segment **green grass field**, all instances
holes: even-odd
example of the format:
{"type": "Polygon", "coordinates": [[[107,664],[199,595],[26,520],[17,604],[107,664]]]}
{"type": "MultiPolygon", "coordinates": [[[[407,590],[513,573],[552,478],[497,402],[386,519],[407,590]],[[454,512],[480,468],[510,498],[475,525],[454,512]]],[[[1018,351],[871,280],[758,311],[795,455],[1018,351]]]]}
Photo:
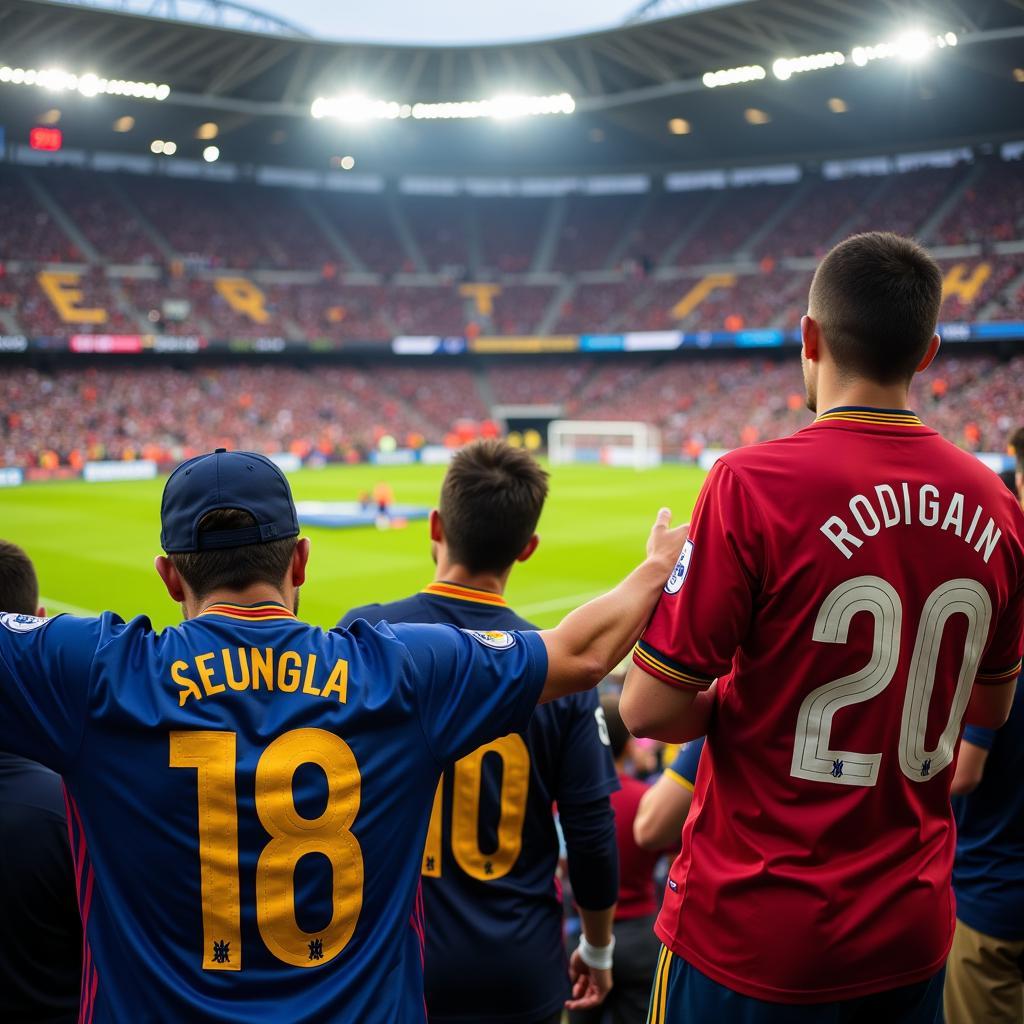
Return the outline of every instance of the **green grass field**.
{"type": "MultiPolygon", "coordinates": [[[[110,609],[127,618],[142,612],[159,627],[179,621],[179,610],[166,595],[151,563],[159,548],[159,504],[163,480],[136,483],[89,484],[78,482],[29,485],[0,493],[0,536],[24,547],[35,561],[47,610],[84,614],[110,609]]],[[[544,627],[557,622],[566,611],[616,582],[642,556],[649,527],[662,503],[671,507],[676,524],[688,518],[704,475],[698,468],[675,466],[641,472],[597,466],[569,466],[553,471],[551,493],[539,529],[542,541],[534,558],[514,571],[507,596],[517,611],[544,627]]],[[[313,540],[309,577],[302,593],[302,617],[326,628],[354,605],[403,597],[432,578],[426,522],[412,522],[404,529],[379,532],[372,528],[303,530],[313,540]]],[[[359,466],[301,471],[290,478],[296,499],[350,500],[385,477],[391,483],[399,503],[434,504],[444,468],[418,466],[387,469],[359,466]]]]}

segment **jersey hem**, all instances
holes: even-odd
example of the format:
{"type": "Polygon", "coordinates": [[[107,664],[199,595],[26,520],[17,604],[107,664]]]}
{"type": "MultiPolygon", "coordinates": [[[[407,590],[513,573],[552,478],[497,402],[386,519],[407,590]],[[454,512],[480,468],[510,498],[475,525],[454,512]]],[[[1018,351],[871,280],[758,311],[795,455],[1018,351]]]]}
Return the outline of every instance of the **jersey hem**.
{"type": "Polygon", "coordinates": [[[672,954],[681,958],[715,982],[742,995],[776,1004],[810,1005],[864,997],[925,981],[934,976],[946,963],[953,942],[952,930],[943,955],[928,966],[912,971],[858,984],[811,990],[790,990],[761,985],[735,976],[708,961],[684,943],[673,938],[659,919],[655,925],[655,933],[672,954]]]}

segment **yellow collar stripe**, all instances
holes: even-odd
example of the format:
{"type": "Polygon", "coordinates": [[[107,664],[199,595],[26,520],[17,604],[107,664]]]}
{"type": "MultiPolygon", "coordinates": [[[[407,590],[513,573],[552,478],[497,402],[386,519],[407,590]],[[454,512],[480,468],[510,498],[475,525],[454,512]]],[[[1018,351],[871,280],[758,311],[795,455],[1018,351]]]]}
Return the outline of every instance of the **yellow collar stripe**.
{"type": "Polygon", "coordinates": [[[911,413],[887,413],[868,410],[845,410],[825,413],[818,417],[815,422],[840,421],[845,421],[893,426],[920,427],[924,425],[920,418],[911,413]]]}
{"type": "Polygon", "coordinates": [[[499,607],[508,607],[507,603],[501,595],[443,582],[434,582],[424,588],[422,592],[427,594],[499,607]]]}

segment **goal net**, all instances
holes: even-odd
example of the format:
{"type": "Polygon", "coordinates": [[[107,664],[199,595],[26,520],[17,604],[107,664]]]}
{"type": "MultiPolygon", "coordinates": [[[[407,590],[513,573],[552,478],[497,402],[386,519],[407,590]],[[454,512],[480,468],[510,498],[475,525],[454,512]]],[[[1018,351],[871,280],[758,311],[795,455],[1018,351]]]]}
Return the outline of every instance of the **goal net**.
{"type": "Polygon", "coordinates": [[[548,448],[550,461],[554,464],[579,463],[596,463],[640,469],[653,467],[661,464],[661,451],[660,434],[657,428],[647,423],[627,421],[587,421],[557,420],[550,423],[548,430],[548,448]]]}

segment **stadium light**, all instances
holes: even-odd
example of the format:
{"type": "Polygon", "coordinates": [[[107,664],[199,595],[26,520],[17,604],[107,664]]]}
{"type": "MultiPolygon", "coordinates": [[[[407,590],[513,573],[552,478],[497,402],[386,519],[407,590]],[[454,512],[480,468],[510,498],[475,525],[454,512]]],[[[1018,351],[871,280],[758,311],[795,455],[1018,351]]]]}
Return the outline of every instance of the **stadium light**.
{"type": "Polygon", "coordinates": [[[100,95],[118,95],[147,100],[164,101],[170,94],[171,90],[167,84],[147,83],[129,80],[105,78],[90,72],[78,75],[56,68],[34,69],[0,65],[0,83],[33,86],[53,92],[77,91],[80,95],[90,98],[100,95]]]}
{"type": "Polygon", "coordinates": [[[669,120],[667,124],[669,132],[674,135],[680,136],[689,134],[691,131],[691,125],[689,121],[680,117],[676,117],[669,120]]]}
{"type": "Polygon", "coordinates": [[[171,156],[175,154],[177,150],[177,146],[175,142],[156,139],[150,143],[150,150],[153,154],[171,156]]]}
{"type": "Polygon", "coordinates": [[[845,55],[837,50],[791,58],[780,58],[775,61],[772,66],[773,73],[777,79],[785,81],[794,75],[812,71],[821,70],[843,65],[846,60],[845,55]]]}
{"type": "Polygon", "coordinates": [[[706,88],[712,88],[763,80],[766,76],[766,70],[760,65],[750,65],[704,73],[702,80],[706,88]]]}
{"type": "Polygon", "coordinates": [[[893,39],[870,46],[856,46],[851,52],[850,58],[856,66],[863,67],[877,60],[896,58],[909,62],[917,62],[927,57],[936,49],[943,49],[956,46],[959,40],[955,33],[949,32],[942,34],[932,35],[920,29],[911,29],[893,39]]]}
{"type": "Polygon", "coordinates": [[[135,119],[129,115],[125,115],[116,119],[113,124],[113,130],[118,133],[126,133],[132,131],[135,125],[135,119]]]}
{"type": "Polygon", "coordinates": [[[211,141],[217,138],[219,133],[219,126],[213,122],[205,122],[198,126],[195,133],[195,137],[200,140],[207,141],[211,141]]]}
{"type": "Polygon", "coordinates": [[[220,149],[216,146],[212,145],[204,148],[202,155],[205,162],[210,163],[216,162],[220,156],[220,149]]]}
{"type": "Polygon", "coordinates": [[[489,118],[503,120],[521,117],[573,113],[576,105],[573,97],[566,93],[544,96],[508,95],[485,100],[438,102],[401,103],[395,100],[373,99],[354,94],[334,98],[318,97],[311,103],[310,113],[316,119],[331,118],[351,123],[379,120],[415,119],[435,120],[489,118]]]}

